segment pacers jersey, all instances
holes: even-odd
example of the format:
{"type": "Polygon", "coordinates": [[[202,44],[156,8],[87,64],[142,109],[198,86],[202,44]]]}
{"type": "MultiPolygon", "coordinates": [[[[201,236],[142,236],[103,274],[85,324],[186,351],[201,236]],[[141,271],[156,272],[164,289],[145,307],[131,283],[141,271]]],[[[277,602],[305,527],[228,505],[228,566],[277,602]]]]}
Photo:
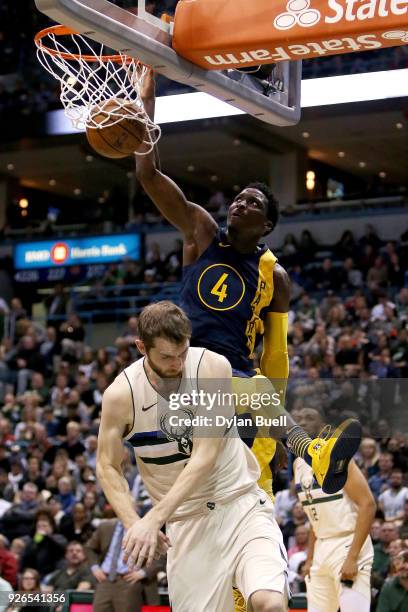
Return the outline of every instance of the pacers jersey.
{"type": "MultiPolygon", "coordinates": [[[[188,462],[193,448],[192,427],[179,427],[168,419],[176,413],[169,410],[167,402],[151,385],[146,375],[144,367],[144,359],[140,359],[124,370],[124,374],[129,384],[134,413],[134,418],[131,430],[124,438],[133,446],[140,475],[151,499],[154,504],[158,503],[168,492],[188,462]]],[[[224,444],[211,474],[206,478],[202,478],[193,494],[175,512],[170,520],[176,520],[200,513],[211,503],[224,503],[251,490],[256,490],[260,471],[257,461],[251,450],[245,445],[236,434],[226,435],[224,444]]],[[[198,389],[199,366],[205,350],[201,348],[190,348],[185,363],[183,374],[178,393],[183,395],[198,389]]],[[[195,416],[193,405],[183,411],[190,412],[191,419],[195,416]]],[[[226,416],[234,416],[234,405],[226,416]]]]}
{"type": "Polygon", "coordinates": [[[243,254],[236,251],[228,242],[225,232],[219,229],[213,242],[194,264],[185,267],[183,273],[183,286],[181,296],[181,305],[192,322],[192,345],[205,347],[226,357],[234,369],[251,376],[254,372],[250,356],[253,352],[259,338],[264,332],[264,319],[274,295],[273,272],[277,259],[265,245],[259,245],[253,253],[243,254]]]}
{"type": "Polygon", "coordinates": [[[295,462],[294,469],[297,494],[307,515],[315,535],[319,539],[338,537],[354,533],[357,520],[357,509],[352,501],[342,489],[337,494],[328,494],[324,493],[315,480],[313,474],[312,468],[302,459],[297,458],[295,462]]]}

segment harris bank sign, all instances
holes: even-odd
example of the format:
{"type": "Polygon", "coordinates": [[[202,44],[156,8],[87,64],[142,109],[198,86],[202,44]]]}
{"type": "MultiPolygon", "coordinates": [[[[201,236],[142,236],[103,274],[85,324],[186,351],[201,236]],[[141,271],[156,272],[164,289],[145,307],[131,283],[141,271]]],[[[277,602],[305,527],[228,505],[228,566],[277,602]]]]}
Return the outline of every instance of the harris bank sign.
{"type": "Polygon", "coordinates": [[[64,240],[45,241],[21,243],[14,246],[14,267],[18,270],[24,270],[65,266],[114,263],[126,258],[136,260],[140,258],[140,236],[136,234],[123,234],[117,235],[76,238],[64,240]]]}

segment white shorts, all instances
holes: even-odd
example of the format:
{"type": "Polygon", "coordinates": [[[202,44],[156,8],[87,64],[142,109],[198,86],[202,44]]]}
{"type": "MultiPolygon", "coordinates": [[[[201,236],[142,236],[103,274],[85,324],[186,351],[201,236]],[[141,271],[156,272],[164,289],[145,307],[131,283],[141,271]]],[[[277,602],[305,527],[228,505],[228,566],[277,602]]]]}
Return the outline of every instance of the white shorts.
{"type": "MultiPolygon", "coordinates": [[[[349,551],[353,538],[353,533],[339,538],[318,539],[315,543],[313,562],[310,572],[310,578],[306,580],[308,603],[310,607],[327,612],[337,612],[340,606],[339,602],[342,589],[347,588],[341,583],[340,572],[349,551]]],[[[371,538],[367,539],[361,550],[358,560],[359,571],[353,583],[352,590],[359,593],[369,601],[371,597],[370,578],[373,559],[373,548],[371,538]]]]}
{"type": "Polygon", "coordinates": [[[228,503],[211,505],[206,509],[204,514],[181,521],[170,522],[167,526],[167,533],[172,545],[168,553],[167,566],[170,601],[174,612],[234,612],[234,604],[232,586],[238,587],[247,602],[254,592],[261,590],[275,591],[285,594],[287,581],[287,559],[281,532],[274,518],[272,502],[261,489],[256,489],[228,503]]]}

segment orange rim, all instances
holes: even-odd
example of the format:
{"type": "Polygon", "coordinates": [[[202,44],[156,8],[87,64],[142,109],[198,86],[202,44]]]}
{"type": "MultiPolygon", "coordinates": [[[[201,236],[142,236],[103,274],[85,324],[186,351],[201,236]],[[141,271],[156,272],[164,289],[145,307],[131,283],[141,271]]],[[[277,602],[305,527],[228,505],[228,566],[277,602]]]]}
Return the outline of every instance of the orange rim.
{"type": "Polygon", "coordinates": [[[51,34],[57,36],[76,35],[80,36],[80,33],[72,29],[62,25],[56,25],[44,29],[40,31],[35,35],[34,40],[37,48],[54,57],[59,57],[69,61],[80,60],[90,63],[98,61],[106,62],[111,61],[117,63],[131,63],[133,58],[123,55],[104,55],[100,56],[90,55],[75,54],[67,52],[62,52],[47,46],[43,43],[43,38],[51,34]]]}

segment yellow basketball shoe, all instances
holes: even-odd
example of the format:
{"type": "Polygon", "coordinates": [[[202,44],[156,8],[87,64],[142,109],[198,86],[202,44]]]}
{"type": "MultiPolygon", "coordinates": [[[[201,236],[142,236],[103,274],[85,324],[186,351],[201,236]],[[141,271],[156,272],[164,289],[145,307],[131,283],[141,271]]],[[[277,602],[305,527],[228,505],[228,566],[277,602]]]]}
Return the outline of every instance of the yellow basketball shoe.
{"type": "Polygon", "coordinates": [[[335,431],[328,438],[320,437],[320,435],[324,435],[324,431],[315,439],[309,445],[307,451],[312,459],[312,468],[318,482],[324,492],[328,494],[332,494],[337,492],[344,487],[347,479],[348,471],[348,464],[358,449],[360,444],[362,433],[362,428],[360,423],[354,419],[348,419],[335,429],[335,431]]]}

